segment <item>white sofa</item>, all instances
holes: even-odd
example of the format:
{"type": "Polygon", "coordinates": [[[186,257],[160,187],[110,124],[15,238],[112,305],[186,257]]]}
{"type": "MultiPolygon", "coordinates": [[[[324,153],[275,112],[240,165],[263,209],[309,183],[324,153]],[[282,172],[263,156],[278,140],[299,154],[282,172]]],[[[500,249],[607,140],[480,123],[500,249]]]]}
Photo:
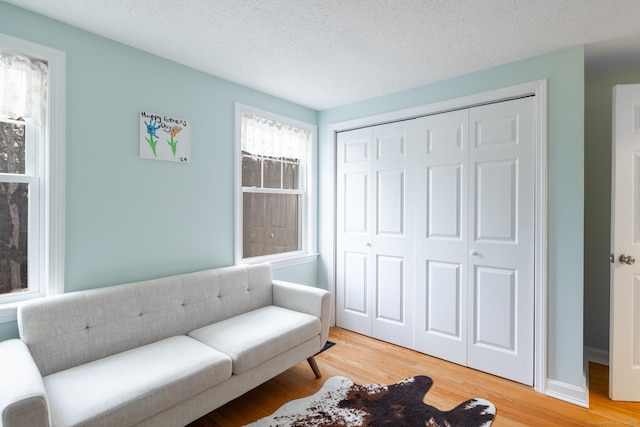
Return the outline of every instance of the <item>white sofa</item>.
{"type": "Polygon", "coordinates": [[[306,359],[320,377],[313,356],[324,347],[328,334],[331,296],[326,290],[274,280],[270,265],[263,264],[215,269],[140,282],[64,294],[27,303],[18,309],[19,338],[0,342],[0,425],[4,427],[73,426],[178,426],[187,424],[306,359]]]}

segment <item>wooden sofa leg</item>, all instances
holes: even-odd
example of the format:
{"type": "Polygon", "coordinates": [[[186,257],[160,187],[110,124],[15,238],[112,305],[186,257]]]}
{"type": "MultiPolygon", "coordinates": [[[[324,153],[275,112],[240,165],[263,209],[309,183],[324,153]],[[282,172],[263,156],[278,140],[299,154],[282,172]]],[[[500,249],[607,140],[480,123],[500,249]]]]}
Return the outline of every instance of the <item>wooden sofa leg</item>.
{"type": "Polygon", "coordinates": [[[315,375],[318,379],[322,377],[322,375],[316,361],[315,362],[315,358],[312,356],[307,359],[308,362],[315,375]]]}

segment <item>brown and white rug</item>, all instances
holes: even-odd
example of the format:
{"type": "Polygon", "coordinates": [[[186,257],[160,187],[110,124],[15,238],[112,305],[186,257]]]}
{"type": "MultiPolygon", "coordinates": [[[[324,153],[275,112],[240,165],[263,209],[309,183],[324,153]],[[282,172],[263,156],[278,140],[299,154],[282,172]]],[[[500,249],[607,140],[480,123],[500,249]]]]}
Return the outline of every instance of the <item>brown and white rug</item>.
{"type": "Polygon", "coordinates": [[[423,402],[423,398],[434,383],[428,376],[415,376],[392,385],[357,385],[347,378],[337,376],[328,379],[320,390],[312,396],[288,402],[271,415],[246,426],[251,427],[316,427],[327,426],[346,427],[367,426],[412,427],[416,426],[437,427],[489,427],[494,419],[496,410],[492,403],[483,399],[470,399],[447,411],[443,411],[423,402]]]}

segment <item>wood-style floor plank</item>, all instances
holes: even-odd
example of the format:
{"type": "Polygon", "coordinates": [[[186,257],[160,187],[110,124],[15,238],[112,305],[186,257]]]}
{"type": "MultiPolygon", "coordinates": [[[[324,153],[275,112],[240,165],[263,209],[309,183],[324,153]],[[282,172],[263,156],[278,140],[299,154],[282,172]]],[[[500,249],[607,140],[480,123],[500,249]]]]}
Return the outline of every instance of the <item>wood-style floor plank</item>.
{"type": "Polygon", "coordinates": [[[329,339],[337,344],[315,358],[323,375],[322,379],[316,379],[308,363],[304,361],[239,398],[208,414],[190,425],[192,427],[238,427],[268,415],[288,401],[314,394],[328,378],[338,375],[345,376],[359,384],[385,383],[391,384],[415,375],[426,375],[434,379],[434,385],[425,397],[425,401],[443,410],[450,409],[468,398],[480,397],[491,401],[497,407],[497,413],[493,426],[640,426],[640,403],[614,402],[608,399],[608,367],[590,363],[590,409],[584,408],[537,393],[529,387],[393,345],[338,328],[331,328],[329,339]]]}

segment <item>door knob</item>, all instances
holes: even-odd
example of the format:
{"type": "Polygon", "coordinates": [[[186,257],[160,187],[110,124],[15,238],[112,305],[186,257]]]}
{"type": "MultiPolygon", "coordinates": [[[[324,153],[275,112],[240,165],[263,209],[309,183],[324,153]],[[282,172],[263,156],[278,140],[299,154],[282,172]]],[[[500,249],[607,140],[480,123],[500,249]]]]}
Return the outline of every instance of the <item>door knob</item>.
{"type": "Polygon", "coordinates": [[[478,256],[478,252],[475,250],[471,250],[470,253],[471,256],[478,256]]]}
{"type": "Polygon", "coordinates": [[[622,254],[619,258],[620,263],[622,263],[628,265],[632,265],[635,263],[635,259],[634,257],[630,255],[622,254]]]}

